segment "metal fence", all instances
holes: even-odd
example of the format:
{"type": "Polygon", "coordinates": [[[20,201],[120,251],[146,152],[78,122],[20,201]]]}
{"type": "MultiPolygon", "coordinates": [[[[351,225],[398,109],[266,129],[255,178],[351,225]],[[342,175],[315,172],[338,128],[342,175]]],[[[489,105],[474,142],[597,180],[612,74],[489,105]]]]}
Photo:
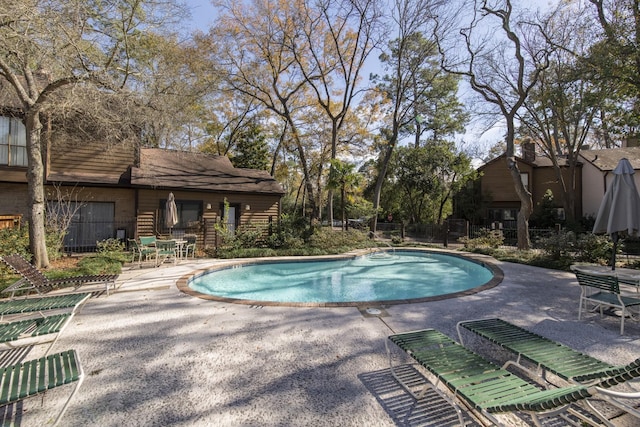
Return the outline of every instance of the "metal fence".
{"type": "MultiPolygon", "coordinates": [[[[558,229],[545,229],[529,228],[529,238],[535,248],[537,242],[543,239],[557,234],[562,230],[558,229]]],[[[503,235],[504,241],[503,246],[517,246],[518,236],[517,228],[503,228],[497,230],[503,235]]],[[[485,231],[483,230],[491,229],[491,227],[475,225],[470,227],[470,238],[479,237],[485,231]]]]}
{"type": "MultiPolygon", "coordinates": [[[[494,225],[473,225],[465,221],[453,220],[440,225],[438,224],[413,224],[391,223],[384,222],[377,224],[377,234],[385,238],[406,238],[429,243],[443,244],[445,245],[458,243],[459,239],[463,237],[474,238],[480,237],[489,230],[497,230],[503,235],[504,241],[503,246],[517,246],[517,228],[511,228],[501,227],[494,225]]],[[[543,229],[529,228],[530,239],[534,244],[540,240],[558,233],[561,229],[543,229]]]]}
{"type": "Polygon", "coordinates": [[[96,252],[98,242],[109,239],[114,238],[126,243],[127,238],[132,238],[135,232],[136,218],[110,221],[93,221],[71,222],[64,239],[64,252],[69,253],[96,252]]]}
{"type": "MultiPolygon", "coordinates": [[[[437,244],[456,244],[461,237],[475,238],[482,235],[486,230],[497,229],[504,235],[504,246],[517,246],[517,228],[500,228],[494,225],[473,225],[461,220],[451,220],[441,224],[410,224],[383,222],[377,223],[377,235],[384,238],[412,239],[418,241],[437,244]]],[[[129,218],[111,221],[94,221],[72,222],[64,239],[64,251],[68,253],[94,252],[97,248],[97,242],[112,238],[125,242],[135,234],[136,218],[129,218]]],[[[203,242],[205,246],[218,247],[221,237],[215,226],[215,221],[204,221],[200,229],[203,234],[203,242]]],[[[529,229],[531,241],[535,243],[541,238],[556,234],[560,229],[529,229]]],[[[258,224],[261,229],[275,224],[258,224]]],[[[181,230],[173,230],[175,235],[181,234],[181,230]]],[[[353,223],[350,227],[357,228],[353,223]]],[[[269,229],[269,234],[274,230],[269,229]]]]}

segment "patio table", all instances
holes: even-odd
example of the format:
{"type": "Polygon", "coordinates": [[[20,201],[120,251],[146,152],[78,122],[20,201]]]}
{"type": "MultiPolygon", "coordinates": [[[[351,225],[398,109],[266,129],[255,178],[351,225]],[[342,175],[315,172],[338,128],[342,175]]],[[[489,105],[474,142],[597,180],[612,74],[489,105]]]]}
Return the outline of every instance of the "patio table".
{"type": "Polygon", "coordinates": [[[183,248],[187,241],[183,239],[172,239],[175,241],[176,245],[177,258],[180,259],[184,258],[183,257],[183,248]]]}

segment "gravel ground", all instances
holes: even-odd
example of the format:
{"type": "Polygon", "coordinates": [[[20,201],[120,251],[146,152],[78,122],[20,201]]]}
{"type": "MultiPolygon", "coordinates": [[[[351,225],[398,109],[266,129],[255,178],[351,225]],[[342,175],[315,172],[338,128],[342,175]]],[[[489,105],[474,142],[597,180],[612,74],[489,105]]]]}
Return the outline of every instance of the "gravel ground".
{"type": "MultiPolygon", "coordinates": [[[[91,298],[55,345],[53,352],[76,348],[87,377],[62,420],[62,426],[336,426],[453,425],[454,415],[437,395],[431,393],[416,403],[390,376],[385,348],[387,335],[422,328],[436,328],[454,338],[457,321],[495,315],[608,362],[625,365],[640,355],[640,323],[631,320],[625,326],[625,336],[619,336],[619,318],[589,314],[581,321],[577,320],[579,289],[574,274],[490,260],[504,272],[504,281],[494,288],[472,295],[433,302],[380,306],[380,316],[369,316],[363,307],[325,308],[239,305],[195,298],[178,291],[175,280],[194,270],[214,264],[216,260],[200,260],[158,268],[134,268],[123,273],[118,282],[119,290],[107,297],[91,298]]],[[[46,392],[43,399],[35,398],[5,408],[4,421],[27,427],[49,425],[71,390],[70,385],[46,392]]],[[[505,355],[483,343],[469,342],[485,355],[498,360],[505,355]]],[[[635,420],[610,411],[615,426],[632,426],[635,420]]],[[[425,373],[408,364],[402,367],[406,376],[421,380],[425,373]]],[[[527,425],[527,417],[504,417],[506,425],[527,425]]],[[[36,346],[25,358],[38,357],[46,346],[36,346]]],[[[405,355],[393,351],[396,362],[409,362],[405,355]]]]}

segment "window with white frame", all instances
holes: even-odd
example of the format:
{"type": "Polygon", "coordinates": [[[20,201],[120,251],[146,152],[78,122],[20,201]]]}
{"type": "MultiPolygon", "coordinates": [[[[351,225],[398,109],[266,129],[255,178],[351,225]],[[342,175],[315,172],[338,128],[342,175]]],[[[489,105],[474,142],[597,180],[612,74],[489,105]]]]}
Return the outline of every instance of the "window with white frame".
{"type": "Polygon", "coordinates": [[[0,165],[15,166],[27,166],[26,135],[26,128],[19,118],[0,116],[0,165]]]}

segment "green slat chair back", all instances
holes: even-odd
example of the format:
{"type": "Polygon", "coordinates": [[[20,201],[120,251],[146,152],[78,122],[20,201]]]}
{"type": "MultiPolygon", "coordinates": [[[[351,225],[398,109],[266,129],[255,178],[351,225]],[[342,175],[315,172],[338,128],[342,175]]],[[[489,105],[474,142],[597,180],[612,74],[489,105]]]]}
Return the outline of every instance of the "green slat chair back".
{"type": "Polygon", "coordinates": [[[569,381],[573,380],[576,376],[596,378],[600,376],[610,376],[605,373],[614,366],[572,349],[569,347],[497,318],[465,321],[459,323],[458,328],[460,341],[464,342],[459,328],[463,328],[490,341],[499,346],[569,381]]]}
{"type": "Polygon", "coordinates": [[[619,295],[620,291],[618,279],[614,276],[594,275],[578,271],[575,271],[576,278],[581,286],[586,286],[619,295]]]}
{"type": "Polygon", "coordinates": [[[140,244],[144,247],[155,245],[157,240],[156,236],[140,236],[139,238],[140,244]]]}
{"type": "Polygon", "coordinates": [[[55,420],[54,425],[58,424],[69,404],[82,382],[84,376],[83,371],[75,350],[69,350],[63,352],[5,367],[0,370],[0,405],[10,404],[39,394],[51,389],[76,382],[77,384],[55,420]]]}
{"type": "Polygon", "coordinates": [[[91,294],[87,293],[80,293],[76,294],[70,294],[32,298],[8,300],[0,301],[0,315],[9,315],[43,311],[57,309],[71,308],[75,309],[87,300],[91,294]]]}

